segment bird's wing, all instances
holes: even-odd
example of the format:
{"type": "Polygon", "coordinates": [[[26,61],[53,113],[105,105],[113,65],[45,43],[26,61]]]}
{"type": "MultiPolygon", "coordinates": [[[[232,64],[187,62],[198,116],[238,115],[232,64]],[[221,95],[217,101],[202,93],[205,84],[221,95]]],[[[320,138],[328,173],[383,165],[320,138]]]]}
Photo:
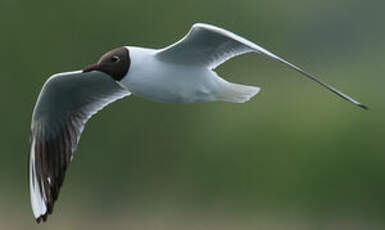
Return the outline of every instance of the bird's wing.
{"type": "Polygon", "coordinates": [[[30,153],[29,176],[31,203],[34,215],[38,222],[46,220],[48,214],[52,213],[53,207],[64,179],[65,172],[72,158],[85,124],[90,117],[107,105],[118,99],[130,95],[130,92],[117,83],[109,76],[103,72],[95,71],[84,73],[80,71],[64,73],[54,75],[47,80],[41,91],[34,109],[31,126],[31,148],[30,153]]]}
{"type": "Polygon", "coordinates": [[[193,65],[202,65],[212,69],[223,63],[233,57],[250,52],[255,52],[276,60],[293,69],[321,85],[346,100],[362,108],[367,109],[367,107],[349,96],[341,92],[313,75],[306,72],[302,69],[252,42],[231,32],[215,26],[201,23],[198,23],[193,25],[187,35],[177,42],[167,47],[160,50],[156,53],[156,56],[163,61],[167,61],[175,63],[193,65]]]}

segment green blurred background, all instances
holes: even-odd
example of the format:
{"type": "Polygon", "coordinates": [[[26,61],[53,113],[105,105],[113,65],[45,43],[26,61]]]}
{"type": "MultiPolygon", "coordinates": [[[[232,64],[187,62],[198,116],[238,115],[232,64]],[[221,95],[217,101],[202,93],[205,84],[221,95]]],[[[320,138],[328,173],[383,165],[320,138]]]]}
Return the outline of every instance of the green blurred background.
{"type": "Polygon", "coordinates": [[[342,0],[287,0],[197,1],[80,0],[54,1],[0,0],[0,99],[1,106],[0,159],[0,229],[246,229],[385,229],[385,132],[383,93],[385,66],[384,1],[342,0]],[[96,61],[105,51],[124,45],[163,47],[181,38],[194,22],[206,22],[228,29],[245,37],[300,66],[368,105],[372,110],[364,111],[342,100],[309,80],[273,61],[252,53],[233,59],[217,69],[218,73],[230,81],[263,87],[261,93],[246,104],[235,104],[220,102],[178,106],[160,104],[135,97],[130,97],[112,104],[90,120],[84,132],[54,211],[47,224],[35,225],[30,207],[27,180],[27,168],[29,145],[29,129],[32,110],[42,84],[53,73],[79,69],[96,61]]]}

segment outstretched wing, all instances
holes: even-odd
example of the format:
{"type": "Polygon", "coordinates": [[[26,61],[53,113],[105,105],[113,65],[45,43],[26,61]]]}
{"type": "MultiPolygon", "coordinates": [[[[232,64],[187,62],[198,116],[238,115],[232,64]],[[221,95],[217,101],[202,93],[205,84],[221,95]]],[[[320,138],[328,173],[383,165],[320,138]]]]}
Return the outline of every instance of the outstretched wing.
{"type": "Polygon", "coordinates": [[[103,72],[95,71],[84,73],[79,71],[57,74],[50,77],[44,85],[41,91],[34,109],[32,120],[31,129],[32,134],[31,141],[29,172],[30,193],[33,212],[37,222],[44,221],[47,219],[47,215],[52,213],[54,204],[57,199],[60,188],[63,182],[66,170],[72,158],[85,124],[90,117],[107,105],[118,99],[130,95],[130,92],[117,83],[109,76],[103,72]]]}
{"type": "Polygon", "coordinates": [[[295,70],[314,81],[346,100],[362,108],[367,109],[367,107],[349,96],[343,93],[300,68],[294,65],[252,42],[229,31],[207,24],[199,23],[193,25],[187,35],[177,42],[159,51],[156,56],[162,60],[176,63],[194,65],[201,65],[206,66],[211,69],[213,69],[224,62],[233,57],[250,52],[255,52],[274,59],[295,70]]]}

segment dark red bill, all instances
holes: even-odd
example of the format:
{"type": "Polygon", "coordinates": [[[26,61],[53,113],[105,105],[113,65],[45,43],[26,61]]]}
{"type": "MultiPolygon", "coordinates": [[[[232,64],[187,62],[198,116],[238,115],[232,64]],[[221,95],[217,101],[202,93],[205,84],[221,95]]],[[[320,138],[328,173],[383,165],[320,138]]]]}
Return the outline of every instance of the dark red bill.
{"type": "Polygon", "coordinates": [[[94,64],[90,65],[83,69],[83,72],[88,72],[96,70],[99,70],[99,64],[94,64]]]}

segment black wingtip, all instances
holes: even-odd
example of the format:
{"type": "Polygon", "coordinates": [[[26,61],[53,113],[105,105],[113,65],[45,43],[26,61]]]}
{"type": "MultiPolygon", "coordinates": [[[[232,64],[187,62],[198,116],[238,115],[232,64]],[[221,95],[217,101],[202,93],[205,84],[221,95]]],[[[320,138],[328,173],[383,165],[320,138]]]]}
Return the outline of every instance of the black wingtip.
{"type": "Polygon", "coordinates": [[[362,104],[357,104],[359,107],[365,110],[369,110],[370,109],[366,106],[362,104]]]}
{"type": "Polygon", "coordinates": [[[54,203],[52,202],[48,202],[47,204],[46,202],[47,210],[45,213],[41,215],[37,218],[36,217],[36,221],[38,224],[42,222],[40,221],[46,222],[48,217],[48,215],[52,214],[53,210],[54,203]]]}
{"type": "Polygon", "coordinates": [[[49,212],[45,213],[45,214],[40,216],[37,218],[36,219],[37,224],[40,224],[42,222],[40,221],[46,222],[47,221],[48,213],[49,212]]]}

